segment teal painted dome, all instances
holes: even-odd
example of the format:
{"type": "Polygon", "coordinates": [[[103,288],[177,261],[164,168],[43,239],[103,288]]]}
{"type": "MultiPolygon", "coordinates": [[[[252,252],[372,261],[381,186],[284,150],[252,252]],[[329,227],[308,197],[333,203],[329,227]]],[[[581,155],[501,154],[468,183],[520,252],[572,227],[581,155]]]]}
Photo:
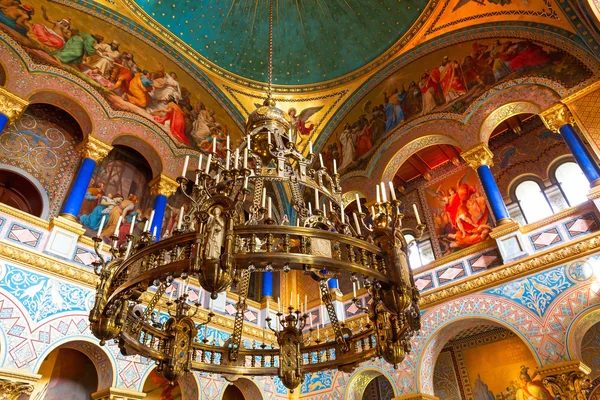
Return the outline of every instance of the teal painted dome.
{"type": "MultiPolygon", "coordinates": [[[[364,66],[386,51],[408,32],[427,4],[427,0],[274,0],[274,84],[287,85],[310,84],[338,78],[364,66]]],[[[152,18],[207,59],[221,68],[244,78],[262,82],[267,81],[268,32],[269,0],[136,0],[137,5],[152,18]]]]}

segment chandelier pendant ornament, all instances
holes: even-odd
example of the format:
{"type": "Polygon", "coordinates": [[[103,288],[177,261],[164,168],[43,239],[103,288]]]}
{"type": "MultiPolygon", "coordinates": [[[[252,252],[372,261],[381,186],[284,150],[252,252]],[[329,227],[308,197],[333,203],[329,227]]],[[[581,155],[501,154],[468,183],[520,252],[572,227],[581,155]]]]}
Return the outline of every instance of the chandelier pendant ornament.
{"type": "MultiPolygon", "coordinates": [[[[350,371],[369,359],[381,357],[396,368],[410,350],[410,339],[420,328],[419,296],[407,258],[408,244],[401,232],[403,213],[392,186],[388,202],[386,186],[381,185],[370,216],[364,214],[357,196],[357,213],[346,215],[339,175],[335,163],[332,175],[320,161],[320,168],[314,169],[315,154],[303,155],[291,134],[289,114],[276,107],[271,95],[272,48],[272,4],[271,0],[269,43],[269,89],[264,104],[249,115],[243,143],[233,151],[227,138],[226,153],[219,157],[214,146],[205,163],[201,154],[192,180],[187,177],[189,157],[185,162],[182,174],[177,180],[183,193],[189,200],[189,208],[181,210],[177,228],[171,236],[157,242],[147,228],[138,239],[129,233],[124,244],[117,246],[117,231],[111,238],[111,260],[105,260],[100,253],[101,237],[93,238],[98,258],[93,267],[99,278],[94,305],[89,315],[91,330],[101,343],[115,339],[124,355],[140,355],[154,360],[160,373],[171,382],[189,371],[217,373],[230,380],[243,376],[277,376],[291,392],[302,383],[306,374],[331,369],[350,371]],[[322,301],[330,322],[331,334],[314,329],[308,305],[288,293],[282,293],[281,300],[290,296],[289,304],[272,310],[267,300],[267,317],[257,324],[271,331],[275,340],[246,346],[243,340],[244,317],[251,273],[286,272],[297,269],[318,282],[322,301]],[[327,280],[347,275],[355,287],[361,283],[366,289],[366,298],[358,298],[355,289],[353,300],[359,311],[368,315],[368,323],[349,325],[339,321],[327,280]],[[212,303],[220,293],[229,291],[235,283],[239,291],[232,335],[224,343],[208,338],[208,325],[214,316],[212,303]],[[286,186],[295,215],[295,224],[276,217],[276,208],[267,194],[276,186],[286,186]],[[191,279],[196,279],[201,288],[211,294],[210,306],[190,302],[187,288],[191,279]],[[314,211],[305,205],[305,193],[314,193],[314,211]]],[[[417,215],[417,238],[425,229],[417,215]]]]}

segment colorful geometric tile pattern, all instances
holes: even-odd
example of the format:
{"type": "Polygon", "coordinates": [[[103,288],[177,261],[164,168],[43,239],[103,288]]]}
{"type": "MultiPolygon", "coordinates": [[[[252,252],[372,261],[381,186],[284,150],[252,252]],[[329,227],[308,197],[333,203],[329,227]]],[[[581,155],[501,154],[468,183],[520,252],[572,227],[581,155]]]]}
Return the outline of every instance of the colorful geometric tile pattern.
{"type": "Polygon", "coordinates": [[[541,250],[550,246],[563,242],[563,239],[558,229],[559,228],[554,227],[544,231],[534,234],[529,237],[533,247],[536,251],[541,250]]]}

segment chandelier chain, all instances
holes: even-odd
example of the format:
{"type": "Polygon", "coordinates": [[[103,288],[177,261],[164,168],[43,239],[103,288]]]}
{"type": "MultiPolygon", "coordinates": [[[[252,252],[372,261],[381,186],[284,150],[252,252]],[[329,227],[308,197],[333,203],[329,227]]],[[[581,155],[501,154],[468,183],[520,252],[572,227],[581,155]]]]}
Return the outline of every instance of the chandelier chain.
{"type": "Polygon", "coordinates": [[[268,79],[267,98],[271,99],[272,89],[272,81],[273,59],[273,0],[269,0],[269,42],[268,65],[268,79]]]}

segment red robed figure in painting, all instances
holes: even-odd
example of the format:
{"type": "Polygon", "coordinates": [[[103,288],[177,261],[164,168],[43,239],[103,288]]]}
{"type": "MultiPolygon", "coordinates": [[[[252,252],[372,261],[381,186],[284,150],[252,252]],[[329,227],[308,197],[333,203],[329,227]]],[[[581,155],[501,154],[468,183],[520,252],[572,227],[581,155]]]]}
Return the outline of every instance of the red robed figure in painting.
{"type": "MultiPolygon", "coordinates": [[[[164,124],[168,121],[170,121],[170,131],[173,136],[182,143],[189,145],[191,144],[188,138],[185,133],[185,116],[183,112],[172,96],[171,96],[168,103],[166,113],[162,116],[154,116],[154,119],[158,122],[164,124]]],[[[159,111],[159,113],[163,113],[165,111],[159,111]]]]}

